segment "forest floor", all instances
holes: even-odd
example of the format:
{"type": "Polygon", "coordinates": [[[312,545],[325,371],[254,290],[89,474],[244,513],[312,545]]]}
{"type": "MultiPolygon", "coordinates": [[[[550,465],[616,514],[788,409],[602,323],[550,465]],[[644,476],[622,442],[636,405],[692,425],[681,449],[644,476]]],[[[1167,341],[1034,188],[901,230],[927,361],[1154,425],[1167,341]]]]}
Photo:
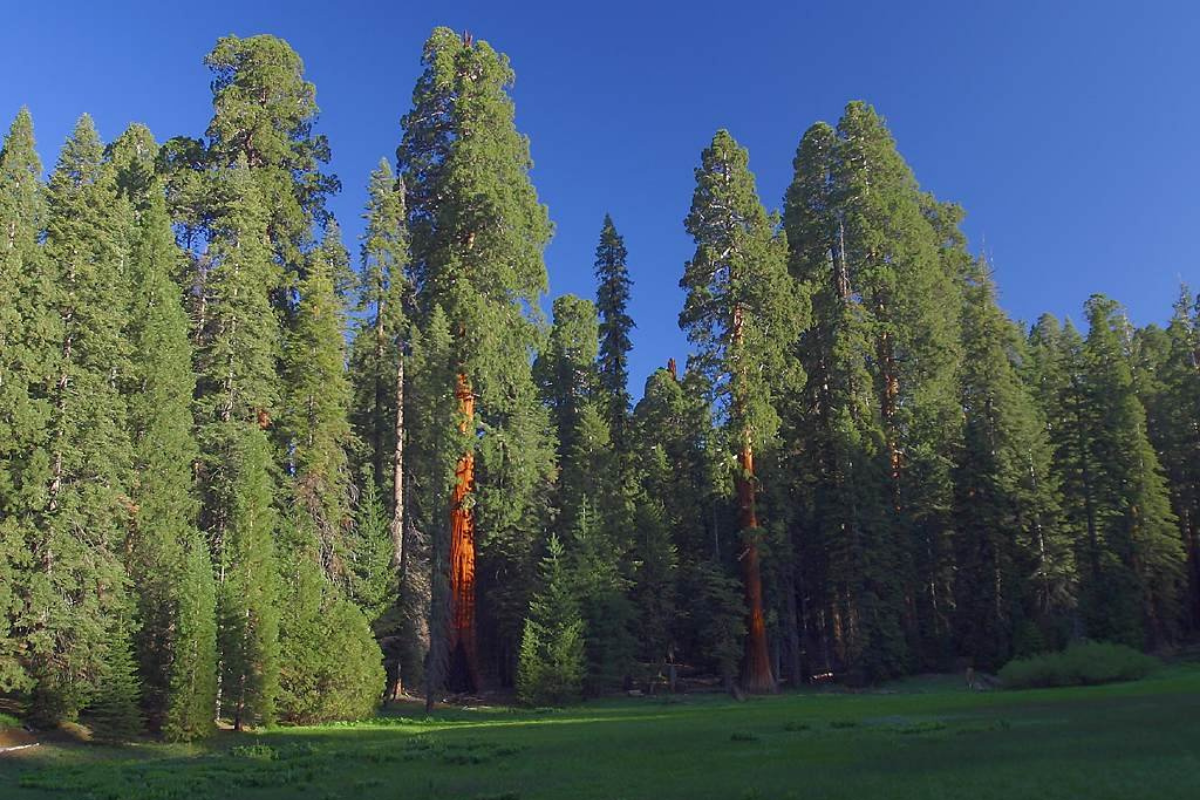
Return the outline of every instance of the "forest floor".
{"type": "Polygon", "coordinates": [[[603,700],[561,711],[518,711],[504,708],[446,709],[427,719],[413,707],[358,724],[279,729],[253,734],[222,733],[203,745],[136,744],[116,749],[61,740],[0,756],[0,799],[95,798],[105,800],[168,800],[188,798],[240,798],[538,800],[549,798],[736,800],[791,798],[1092,798],[1200,798],[1200,665],[1175,665],[1139,682],[1073,689],[973,692],[959,678],[910,679],[874,692],[845,693],[811,690],[738,702],[717,695],[603,700]]]}

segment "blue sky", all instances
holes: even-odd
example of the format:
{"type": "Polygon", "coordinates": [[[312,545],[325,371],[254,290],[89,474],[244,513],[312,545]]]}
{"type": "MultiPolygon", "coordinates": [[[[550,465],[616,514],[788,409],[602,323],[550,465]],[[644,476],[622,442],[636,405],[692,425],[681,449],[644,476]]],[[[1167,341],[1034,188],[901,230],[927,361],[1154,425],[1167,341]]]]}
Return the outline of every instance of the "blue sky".
{"type": "Polygon", "coordinates": [[[159,138],[203,132],[210,114],[209,76],[200,60],[220,35],[270,33],[285,37],[299,52],[318,91],[320,130],[329,136],[344,192],[331,203],[349,238],[358,235],[368,173],[383,155],[392,158],[419,65],[421,43],[436,24],[469,30],[510,55],[518,76],[515,92],[519,127],[532,138],[535,183],[557,226],[547,257],[552,293],[593,294],[592,258],[603,214],[610,211],[627,241],[634,286],[633,391],[654,368],[688,350],[675,322],[683,299],[676,284],[692,248],[682,228],[699,153],[718,127],[727,127],[748,150],[765,204],[780,206],[799,135],[818,118],[835,122],[847,100],[865,98],[884,114],[923,187],[966,207],[970,245],[991,255],[1007,311],[1028,322],[1044,311],[1081,318],[1080,306],[1091,292],[1105,292],[1125,304],[1136,324],[1165,320],[1181,279],[1200,287],[1200,259],[1194,247],[1200,219],[1200,6],[1191,3],[741,2],[524,3],[520,2],[226,2],[6,2],[4,47],[0,51],[0,115],[7,120],[25,103],[34,115],[42,160],[49,166],[79,113],[89,111],[108,140],[133,120],[147,123],[159,138]]]}

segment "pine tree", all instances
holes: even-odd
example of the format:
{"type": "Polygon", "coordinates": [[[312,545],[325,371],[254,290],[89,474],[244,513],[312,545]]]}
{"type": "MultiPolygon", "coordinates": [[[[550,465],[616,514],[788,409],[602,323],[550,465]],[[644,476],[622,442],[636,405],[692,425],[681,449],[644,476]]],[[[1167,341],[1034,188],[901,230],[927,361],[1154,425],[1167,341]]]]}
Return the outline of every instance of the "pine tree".
{"type": "Polygon", "coordinates": [[[404,134],[397,155],[406,190],[417,311],[421,324],[427,324],[435,306],[445,311],[454,345],[452,356],[461,432],[473,433],[480,421],[491,431],[481,439],[470,435],[468,450],[459,454],[458,481],[452,493],[449,558],[452,617],[450,652],[453,656],[452,682],[473,690],[480,682],[476,609],[476,523],[485,521],[509,530],[485,530],[487,540],[496,543],[494,569],[526,546],[536,528],[531,524],[537,473],[545,471],[544,448],[537,443],[546,430],[531,414],[537,398],[529,378],[529,354],[536,341],[536,329],[524,309],[533,308],[548,283],[542,254],[551,231],[546,209],[539,203],[528,174],[531,166],[528,140],[515,129],[513,103],[507,92],[514,76],[506,58],[487,45],[439,27],[427,41],[422,59],[425,69],[414,90],[412,111],[403,119],[404,134]],[[475,443],[479,441],[481,468],[496,485],[507,483],[503,508],[489,507],[484,491],[476,504],[475,443]]]}
{"type": "Polygon", "coordinates": [[[580,699],[585,668],[584,627],[570,583],[565,562],[565,549],[556,536],[552,535],[540,570],[541,588],[531,600],[521,644],[517,680],[518,698],[527,705],[564,705],[580,699]]]}
{"type": "Polygon", "coordinates": [[[218,547],[217,588],[219,674],[217,715],[229,718],[238,731],[249,725],[268,725],[275,719],[280,667],[279,642],[279,606],[281,594],[273,535],[276,525],[271,446],[264,431],[252,423],[239,422],[226,425],[213,432],[212,453],[220,469],[221,484],[214,486],[212,495],[221,516],[222,527],[214,532],[218,547]]]}
{"type": "Polygon", "coordinates": [[[388,618],[375,617],[381,640],[393,643],[388,649],[389,697],[397,697],[410,677],[420,673],[419,655],[421,644],[413,638],[428,610],[426,602],[413,596],[411,525],[406,517],[406,494],[412,481],[405,478],[406,362],[409,348],[412,290],[405,272],[408,262],[408,240],[404,190],[385,159],[371,175],[361,248],[361,267],[358,288],[358,311],[363,315],[353,337],[350,366],[354,397],[351,420],[361,444],[358,472],[364,485],[357,513],[362,518],[376,513],[368,504],[377,502],[390,544],[388,561],[375,565],[380,571],[366,581],[379,587],[379,602],[396,604],[388,618]]]}
{"type": "Polygon", "coordinates": [[[45,487],[50,482],[45,438],[51,407],[48,386],[42,375],[55,372],[60,320],[52,300],[51,276],[38,243],[45,221],[45,193],[40,181],[42,167],[35,149],[32,120],[27,109],[20,110],[0,148],[0,296],[6,299],[0,306],[0,692],[30,687],[30,680],[25,668],[27,641],[22,626],[31,545],[36,535],[32,528],[34,512],[45,504],[45,487]]]}
{"type": "Polygon", "coordinates": [[[299,508],[285,536],[286,554],[280,558],[281,567],[288,580],[285,599],[281,604],[278,715],[283,721],[305,724],[342,719],[357,719],[369,715],[375,708],[383,686],[381,654],[362,611],[344,597],[339,587],[328,580],[322,569],[320,558],[320,540],[311,518],[299,508]]]}
{"type": "Polygon", "coordinates": [[[737,487],[743,545],[740,560],[749,616],[742,682],[749,691],[768,691],[774,688],[766,635],[758,541],[761,535],[756,506],[757,482],[754,465],[754,450],[769,446],[779,424],[772,397],[787,366],[786,351],[797,335],[803,307],[797,289],[786,271],[786,240],[775,232],[776,222],[769,218],[758,199],[746,152],[722,129],[702,155],[692,207],[685,226],[698,247],[679,285],[688,292],[680,323],[697,349],[697,367],[708,377],[738,460],[737,487]]]}
{"type": "Polygon", "coordinates": [[[599,386],[607,405],[607,420],[618,451],[624,450],[631,403],[628,387],[628,354],[632,347],[631,334],[634,324],[627,310],[632,284],[626,264],[627,252],[623,239],[616,229],[610,216],[606,213],[597,248],[594,268],[597,281],[596,309],[600,316],[599,333],[599,386]]]}
{"type": "Polygon", "coordinates": [[[129,345],[125,333],[129,318],[131,273],[127,243],[131,213],[127,202],[118,197],[112,169],[103,161],[103,148],[89,116],[83,116],[65,145],[49,184],[46,262],[51,265],[61,323],[60,354],[50,390],[53,403],[48,444],[49,479],[44,506],[33,514],[32,558],[27,605],[30,656],[37,685],[33,698],[33,714],[41,723],[69,719],[82,707],[110,657],[110,632],[124,614],[125,577],[120,558],[132,509],[128,491],[134,454],[127,432],[127,405],[120,388],[130,374],[129,345]]]}
{"type": "Polygon", "coordinates": [[[215,599],[209,562],[197,563],[196,551],[207,553],[197,525],[198,504],[194,491],[194,466],[200,454],[193,435],[192,401],[195,387],[188,319],[181,302],[181,291],[172,279],[181,256],[175,244],[161,186],[154,173],[154,160],[158,149],[148,129],[134,125],[110,147],[120,193],[134,205],[136,216],[131,245],[133,298],[129,333],[132,366],[128,388],[130,433],[134,443],[136,480],[130,490],[135,515],[126,558],[141,626],[134,637],[143,689],[143,705],[153,729],[161,729],[171,738],[184,739],[209,733],[215,700],[215,599]]]}
{"type": "MultiPolygon", "coordinates": [[[[449,502],[457,479],[456,470],[458,455],[467,445],[458,425],[457,400],[453,391],[455,373],[452,355],[453,343],[448,321],[440,306],[435,306],[424,326],[413,330],[411,349],[411,391],[406,399],[411,403],[409,450],[413,467],[408,473],[414,500],[408,511],[411,529],[424,532],[419,555],[416,547],[410,549],[409,592],[405,598],[417,613],[410,617],[415,626],[409,642],[425,639],[424,687],[427,707],[431,711],[437,695],[444,685],[448,671],[450,632],[449,537],[449,502]],[[428,584],[423,587],[417,579],[424,571],[417,568],[421,559],[428,563],[428,584]],[[424,632],[419,624],[423,617],[428,619],[424,632]],[[422,598],[426,601],[424,610],[419,607],[422,598]]],[[[400,656],[417,654],[406,651],[409,644],[402,640],[396,645],[400,656]]]]}

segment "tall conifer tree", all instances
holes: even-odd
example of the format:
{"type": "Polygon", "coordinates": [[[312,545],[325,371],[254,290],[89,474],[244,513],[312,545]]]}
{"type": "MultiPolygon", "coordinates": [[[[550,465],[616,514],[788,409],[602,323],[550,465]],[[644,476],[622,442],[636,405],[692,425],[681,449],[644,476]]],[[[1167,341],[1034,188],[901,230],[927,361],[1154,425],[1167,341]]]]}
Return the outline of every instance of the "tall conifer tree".
{"type": "Polygon", "coordinates": [[[475,436],[469,449],[460,455],[457,483],[451,505],[450,560],[452,681],[468,689],[480,685],[476,609],[476,520],[490,514],[499,530],[486,531],[498,558],[528,536],[530,494],[542,455],[536,437],[545,433],[529,415],[536,396],[529,377],[529,358],[537,333],[524,308],[535,306],[547,283],[542,251],[552,232],[545,207],[540,204],[528,175],[531,165],[528,140],[515,129],[513,103],[507,92],[514,76],[506,58],[484,43],[439,27],[427,41],[422,59],[425,69],[414,90],[413,109],[403,120],[404,135],[397,154],[406,189],[418,312],[425,322],[436,305],[445,311],[453,338],[460,427],[472,433],[483,420],[503,442],[505,428],[517,439],[500,448],[482,442],[487,471],[494,486],[513,479],[503,494],[506,508],[488,508],[483,497],[475,504],[475,436]]]}
{"type": "Polygon", "coordinates": [[[741,682],[750,691],[768,691],[774,688],[766,635],[759,556],[761,531],[756,509],[758,488],[754,464],[754,451],[769,446],[779,424],[772,397],[782,382],[787,350],[798,332],[803,298],[786,271],[786,240],[775,232],[775,224],[760,203],[748,165],[748,155],[725,130],[720,130],[702,154],[691,211],[684,224],[698,247],[679,284],[688,294],[679,322],[697,348],[696,365],[708,378],[738,462],[736,478],[742,540],[740,556],[749,619],[741,682]]]}
{"type": "Polygon", "coordinates": [[[198,504],[194,488],[194,466],[200,454],[193,435],[192,401],[195,387],[188,319],[182,304],[182,292],[173,279],[181,254],[175,244],[161,184],[153,171],[158,148],[146,127],[134,125],[111,146],[120,193],[133,204],[136,216],[131,245],[133,291],[129,335],[132,348],[132,368],[128,384],[130,432],[134,443],[136,479],[130,491],[135,509],[126,565],[133,584],[140,626],[133,638],[143,684],[142,701],[151,725],[173,739],[195,738],[211,731],[216,687],[215,598],[207,545],[198,528],[198,504]]]}
{"type": "Polygon", "coordinates": [[[628,386],[628,354],[632,347],[631,334],[634,324],[627,310],[632,284],[626,264],[627,252],[623,238],[618,232],[610,216],[606,213],[597,248],[594,268],[597,281],[596,308],[600,318],[599,329],[599,382],[607,408],[606,417],[616,445],[622,451],[627,445],[626,438],[631,402],[628,386]]]}
{"type": "Polygon", "coordinates": [[[132,509],[129,493],[133,452],[126,425],[127,405],[120,387],[130,374],[129,343],[125,336],[130,310],[129,204],[118,196],[112,169],[103,161],[103,148],[90,117],[83,116],[65,145],[49,184],[46,259],[53,272],[57,304],[62,323],[58,363],[52,389],[53,406],[48,447],[50,471],[44,506],[34,515],[33,560],[27,608],[31,656],[38,685],[34,694],[34,715],[43,722],[68,718],[81,708],[102,675],[110,653],[111,632],[118,624],[128,624],[125,577],[120,558],[132,509]]]}
{"type": "Polygon", "coordinates": [[[46,264],[38,241],[45,224],[45,192],[40,180],[42,167],[35,149],[32,118],[24,107],[14,120],[0,148],[0,295],[6,299],[0,305],[0,692],[29,687],[24,608],[30,549],[36,535],[33,529],[34,514],[45,502],[44,494],[49,481],[49,463],[45,440],[50,412],[50,386],[44,375],[53,373],[60,343],[58,312],[52,301],[52,275],[46,264]]]}

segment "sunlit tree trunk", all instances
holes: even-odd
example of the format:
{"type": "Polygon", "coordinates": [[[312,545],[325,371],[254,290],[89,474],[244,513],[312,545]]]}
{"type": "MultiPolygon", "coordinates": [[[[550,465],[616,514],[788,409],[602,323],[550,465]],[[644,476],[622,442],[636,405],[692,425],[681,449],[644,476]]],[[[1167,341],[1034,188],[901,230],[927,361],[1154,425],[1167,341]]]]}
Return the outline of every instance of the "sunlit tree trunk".
{"type": "MultiPolygon", "coordinates": [[[[458,460],[451,509],[450,573],[450,592],[452,607],[450,639],[450,679],[452,687],[474,692],[480,687],[476,630],[476,601],[475,568],[476,557],[475,520],[472,505],[474,486],[474,450],[469,447],[458,460]]],[[[474,417],[474,397],[469,380],[461,373],[457,377],[456,396],[461,417],[460,431],[465,434],[472,430],[474,417]]]]}

